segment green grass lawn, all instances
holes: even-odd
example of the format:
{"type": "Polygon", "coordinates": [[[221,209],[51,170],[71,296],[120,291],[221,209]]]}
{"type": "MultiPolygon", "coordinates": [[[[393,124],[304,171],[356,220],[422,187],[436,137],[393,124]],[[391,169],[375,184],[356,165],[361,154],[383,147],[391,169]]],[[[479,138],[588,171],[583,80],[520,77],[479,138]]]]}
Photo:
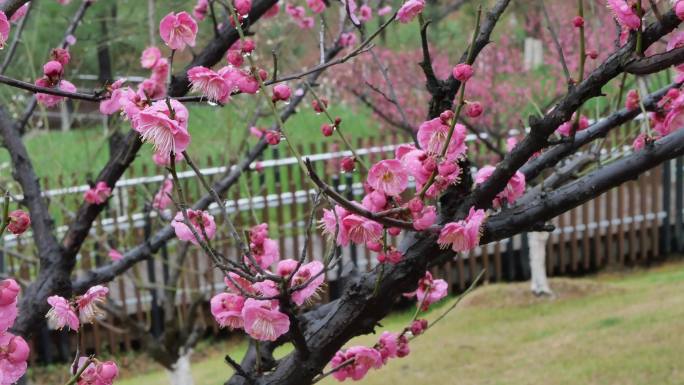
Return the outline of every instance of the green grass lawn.
{"type": "MultiPolygon", "coordinates": [[[[684,384],[682,361],[684,350],[684,263],[679,263],[623,274],[606,274],[587,279],[553,279],[551,285],[558,295],[556,299],[539,299],[529,295],[527,283],[489,285],[479,288],[433,329],[411,343],[411,354],[408,358],[392,360],[387,367],[370,373],[361,383],[369,385],[391,384],[395,385],[438,384],[684,384]]],[[[218,346],[202,347],[197,351],[202,357],[192,366],[197,385],[219,385],[230,376],[231,370],[223,361],[223,355],[227,353],[238,358],[244,350],[244,344],[222,343],[218,346]]],[[[142,375],[135,373],[130,360],[118,385],[160,385],[168,383],[165,372],[153,369],[142,375]]],[[[411,316],[409,311],[389,317],[381,330],[400,330],[411,316]]],[[[361,336],[351,343],[373,345],[377,336],[361,336]]],[[[446,307],[448,301],[425,318],[433,319],[446,307]]],[[[321,384],[334,384],[335,380],[327,379],[321,384]]]]}

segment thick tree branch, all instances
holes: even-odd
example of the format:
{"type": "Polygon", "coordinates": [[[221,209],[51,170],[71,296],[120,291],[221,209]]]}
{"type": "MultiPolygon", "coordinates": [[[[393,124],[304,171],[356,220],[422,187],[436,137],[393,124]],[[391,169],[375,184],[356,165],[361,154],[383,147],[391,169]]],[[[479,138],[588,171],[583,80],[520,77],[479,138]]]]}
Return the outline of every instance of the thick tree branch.
{"type": "MultiPolygon", "coordinates": [[[[608,58],[583,81],[572,88],[557,104],[553,110],[541,118],[531,117],[530,122],[531,131],[497,166],[492,176],[483,183],[477,186],[473,191],[461,204],[456,215],[463,216],[471,206],[482,207],[487,207],[498,193],[505,187],[509,180],[530,158],[534,153],[542,149],[547,143],[548,137],[563,123],[569,120],[574,112],[585,102],[594,97],[600,96],[602,87],[625,70],[625,64],[631,62],[634,57],[634,53],[636,41],[632,38],[608,58]]],[[[656,22],[648,26],[643,33],[643,47],[646,48],[676,28],[682,21],[671,11],[664,15],[661,22],[656,22]]]]}
{"type": "Polygon", "coordinates": [[[601,168],[571,183],[547,193],[543,194],[528,204],[518,207],[514,207],[489,218],[486,223],[481,243],[487,243],[506,238],[519,233],[523,229],[551,219],[594,198],[606,191],[627,181],[636,179],[639,175],[667,160],[680,156],[684,154],[684,130],[680,129],[634,153],[601,168]]]}
{"type": "MultiPolygon", "coordinates": [[[[552,148],[526,163],[520,170],[525,176],[527,181],[531,181],[535,178],[544,170],[554,165],[586,144],[596,139],[606,136],[612,129],[632,120],[641,114],[641,109],[636,109],[630,110],[622,109],[595,123],[585,130],[577,133],[574,142],[564,142],[552,148]]],[[[681,83],[673,83],[647,96],[644,100],[644,106],[647,110],[651,110],[655,108],[658,102],[670,89],[678,87],[681,83]]]]}

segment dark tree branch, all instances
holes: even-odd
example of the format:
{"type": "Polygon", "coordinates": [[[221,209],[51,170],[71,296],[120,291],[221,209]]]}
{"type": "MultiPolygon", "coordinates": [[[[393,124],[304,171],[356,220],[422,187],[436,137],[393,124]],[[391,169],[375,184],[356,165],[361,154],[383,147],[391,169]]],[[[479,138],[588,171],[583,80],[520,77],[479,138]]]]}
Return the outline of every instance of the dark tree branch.
{"type": "Polygon", "coordinates": [[[44,87],[35,85],[35,84],[18,80],[0,74],[0,83],[2,83],[17,88],[29,91],[33,93],[43,93],[58,96],[69,97],[67,98],[73,99],[94,102],[98,102],[105,99],[102,95],[94,94],[89,94],[74,92],[64,91],[58,88],[44,87]]]}
{"type": "Polygon", "coordinates": [[[54,293],[70,293],[69,276],[76,260],[61,257],[61,248],[53,232],[54,226],[46,202],[42,196],[39,181],[32,164],[27,150],[22,141],[16,125],[11,119],[4,107],[0,107],[0,132],[3,142],[11,157],[14,178],[21,186],[24,198],[22,203],[27,206],[30,214],[34,241],[36,245],[40,262],[40,271],[36,281],[25,289],[21,298],[19,315],[13,329],[24,336],[28,332],[29,326],[39,322],[44,312],[38,312],[47,309],[46,297],[54,293]],[[25,311],[25,309],[37,309],[38,311],[25,311]]]}
{"type": "MultiPolygon", "coordinates": [[[[171,225],[167,225],[152,236],[144,243],[137,246],[126,252],[121,260],[107,264],[92,270],[77,278],[72,283],[75,293],[82,293],[93,285],[110,281],[130,268],[138,262],[150,257],[154,253],[166,242],[176,236],[171,225]]],[[[231,168],[224,177],[215,183],[212,187],[218,194],[223,195],[238,181],[240,177],[263,152],[268,146],[262,138],[239,163],[231,168]]],[[[291,102],[281,114],[281,121],[285,121],[296,112],[296,107],[303,101],[308,89],[304,86],[302,94],[293,98],[291,102]]],[[[213,201],[211,194],[206,194],[195,203],[192,209],[206,209],[213,201]]],[[[328,50],[325,57],[326,61],[332,60],[343,48],[336,44],[328,50]]],[[[324,70],[320,70],[308,76],[306,81],[314,84],[324,70]]],[[[277,129],[276,124],[271,129],[277,129]]]]}
{"type": "MultiPolygon", "coordinates": [[[[622,109],[595,123],[587,129],[577,133],[576,137],[574,142],[564,142],[552,148],[526,163],[520,170],[525,176],[527,181],[531,181],[537,177],[542,171],[554,165],[569,155],[575,152],[584,145],[596,139],[606,136],[612,129],[632,120],[641,113],[641,109],[636,109],[632,110],[622,109]]],[[[668,90],[679,86],[679,83],[673,83],[649,95],[643,100],[644,106],[647,110],[651,110],[655,108],[659,100],[666,94],[668,90]]]]}
{"type": "MultiPolygon", "coordinates": [[[[533,154],[546,146],[548,137],[563,123],[569,120],[574,112],[585,102],[594,97],[600,96],[602,87],[625,70],[624,66],[633,60],[636,40],[632,38],[608,58],[583,81],[572,88],[557,104],[553,110],[541,118],[530,117],[530,132],[497,166],[492,176],[483,183],[477,186],[468,197],[462,201],[457,211],[457,216],[463,216],[471,206],[480,207],[487,207],[498,193],[504,188],[514,173],[528,161],[533,154]]],[[[662,16],[662,21],[653,23],[645,29],[642,36],[644,50],[662,37],[676,28],[681,22],[673,10],[662,16]]]]}
{"type": "Polygon", "coordinates": [[[639,175],[667,160],[680,156],[684,154],[684,130],[680,129],[634,153],[601,168],[569,184],[540,196],[531,203],[518,207],[514,207],[489,218],[486,223],[481,243],[487,243],[509,237],[534,224],[544,222],[557,216],[594,198],[606,191],[627,181],[636,179],[639,175]]]}
{"type": "Polygon", "coordinates": [[[657,54],[647,57],[632,60],[625,65],[625,72],[636,75],[648,75],[665,69],[677,64],[684,62],[684,47],[680,47],[664,53],[657,54]]]}
{"type": "Polygon", "coordinates": [[[19,23],[19,24],[14,33],[13,39],[9,49],[8,50],[0,67],[0,74],[4,74],[15,55],[18,46],[26,24],[31,12],[34,3],[30,3],[27,9],[26,13],[19,23]]]}
{"type": "MultiPolygon", "coordinates": [[[[448,79],[441,81],[439,87],[428,89],[432,96],[429,106],[429,112],[428,117],[431,118],[437,117],[441,112],[452,108],[453,100],[461,85],[462,84],[451,75],[448,79]]],[[[479,33],[472,48],[472,56],[473,60],[490,41],[491,34],[498,21],[510,2],[510,0],[498,0],[492,9],[487,13],[483,22],[479,33]]],[[[469,52],[471,51],[470,46],[461,56],[459,63],[463,63],[467,61],[469,52]]]]}

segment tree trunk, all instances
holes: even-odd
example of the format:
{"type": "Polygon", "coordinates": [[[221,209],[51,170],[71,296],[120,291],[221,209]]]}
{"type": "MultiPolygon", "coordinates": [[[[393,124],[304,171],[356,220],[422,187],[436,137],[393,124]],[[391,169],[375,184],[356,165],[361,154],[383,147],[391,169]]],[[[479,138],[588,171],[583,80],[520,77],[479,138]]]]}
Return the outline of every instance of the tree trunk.
{"type": "Polygon", "coordinates": [[[190,359],[192,354],[192,349],[184,350],[186,349],[182,349],[179,353],[179,357],[175,364],[173,364],[171,370],[168,369],[166,370],[169,378],[169,385],[194,385],[191,368],[191,363],[190,359]]]}
{"type": "Polygon", "coordinates": [[[549,237],[549,232],[530,232],[528,235],[528,240],[530,251],[531,283],[531,290],[536,295],[554,295],[548,284],[546,273],[546,244],[549,237]]]}

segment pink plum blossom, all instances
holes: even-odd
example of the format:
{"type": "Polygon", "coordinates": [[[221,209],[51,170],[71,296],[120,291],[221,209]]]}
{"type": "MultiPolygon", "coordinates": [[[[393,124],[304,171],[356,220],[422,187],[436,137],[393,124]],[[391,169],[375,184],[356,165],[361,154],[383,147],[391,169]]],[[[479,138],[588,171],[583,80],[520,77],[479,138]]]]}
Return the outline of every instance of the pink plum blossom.
{"type": "Polygon", "coordinates": [[[9,37],[10,29],[10,23],[6,15],[3,11],[0,11],[0,49],[4,48],[5,44],[9,37]]]}
{"type": "Polygon", "coordinates": [[[263,341],[274,341],[289,330],[290,325],[290,321],[288,316],[278,310],[277,301],[258,300],[250,298],[245,301],[242,311],[242,316],[244,320],[244,330],[253,338],[263,341]]]}
{"type": "MultiPolygon", "coordinates": [[[[504,200],[509,204],[512,204],[524,193],[526,184],[524,174],[519,171],[516,171],[507,184],[503,191],[499,192],[493,202],[493,207],[500,207],[504,200]]],[[[488,165],[481,168],[475,175],[475,183],[480,184],[484,183],[492,175],[496,167],[488,165]]]]}
{"type": "MultiPolygon", "coordinates": [[[[434,155],[440,155],[446,142],[450,127],[444,122],[442,118],[436,118],[422,123],[419,127],[417,135],[418,141],[422,149],[429,154],[434,155]]],[[[457,123],[454,127],[454,131],[446,152],[447,159],[451,160],[459,158],[466,152],[465,137],[466,139],[466,127],[457,123]]]]}
{"type": "MultiPolygon", "coordinates": [[[[570,136],[572,131],[573,124],[575,124],[574,114],[573,118],[569,121],[562,124],[556,130],[557,133],[564,136],[570,136]]],[[[576,133],[582,131],[589,127],[590,123],[588,117],[581,115],[576,129],[576,133]]]]}
{"type": "Polygon", "coordinates": [[[112,189],[103,181],[98,181],[96,185],[85,192],[83,196],[85,201],[90,204],[99,205],[104,203],[110,197],[112,193],[112,189]]]}
{"type": "Polygon", "coordinates": [[[18,235],[24,233],[30,227],[31,223],[30,215],[26,211],[19,209],[20,210],[15,210],[9,213],[9,223],[6,229],[13,234],[18,235]]]}
{"type": "Polygon", "coordinates": [[[232,85],[222,76],[218,73],[212,70],[202,66],[197,66],[188,70],[188,77],[192,85],[192,91],[199,92],[209,100],[220,103],[225,103],[230,97],[232,85]]]}
{"type": "Polygon", "coordinates": [[[368,242],[376,241],[381,238],[383,227],[378,223],[356,214],[350,214],[342,219],[342,230],[346,233],[349,240],[357,244],[364,244],[368,242]]]}
{"type": "Polygon", "coordinates": [[[252,5],[252,4],[251,0],[233,0],[236,12],[240,15],[247,15],[251,9],[252,5]]]}
{"type": "Polygon", "coordinates": [[[397,13],[397,20],[402,23],[407,23],[413,20],[417,15],[423,11],[425,4],[424,0],[407,0],[401,7],[397,13]]]}
{"type": "Polygon", "coordinates": [[[186,46],[194,47],[198,28],[196,22],[188,13],[183,11],[176,14],[172,12],[165,16],[160,23],[160,35],[162,39],[168,47],[174,50],[184,50],[186,46]]]}
{"type": "Polygon", "coordinates": [[[188,109],[175,99],[171,99],[170,103],[173,110],[173,114],[170,110],[165,100],[160,100],[155,102],[138,113],[134,123],[134,129],[140,133],[142,141],[152,143],[155,151],[162,154],[179,153],[185,150],[190,142],[190,136],[187,129],[188,113],[188,109]]]}
{"type": "Polygon", "coordinates": [[[48,297],[47,302],[52,306],[46,315],[49,326],[53,329],[62,329],[67,325],[71,330],[78,331],[80,325],[78,317],[74,309],[67,299],[57,295],[48,297]]]}
{"type": "Polygon", "coordinates": [[[193,9],[193,16],[199,21],[203,21],[206,16],[208,12],[209,3],[208,0],[198,0],[198,1],[194,8],[193,9]]]}
{"type": "Polygon", "coordinates": [[[452,73],[453,77],[458,80],[462,82],[466,82],[474,75],[474,71],[471,65],[464,63],[459,63],[453,68],[452,73]]]}
{"type": "Polygon", "coordinates": [[[330,363],[332,368],[334,369],[344,364],[345,366],[333,372],[332,376],[339,381],[343,381],[349,378],[355,381],[361,380],[367,374],[370,369],[377,369],[381,367],[383,363],[383,359],[381,354],[377,349],[361,346],[353,346],[348,349],[339,351],[335,354],[330,363]]]}
{"type": "Polygon", "coordinates": [[[402,165],[400,161],[395,159],[389,159],[380,161],[373,165],[368,172],[367,183],[374,189],[390,196],[395,196],[400,194],[408,187],[408,173],[402,165]]]}
{"type": "Polygon", "coordinates": [[[325,2],[322,0],[306,0],[307,5],[311,11],[315,14],[318,14],[324,12],[326,7],[325,2]]]}
{"type": "Polygon", "coordinates": [[[115,262],[120,260],[124,257],[122,253],[116,249],[112,249],[114,248],[110,249],[108,253],[108,257],[113,261],[115,262]]]}
{"type": "Polygon", "coordinates": [[[0,335],[0,385],[10,385],[16,383],[25,373],[27,369],[27,362],[30,352],[29,344],[20,336],[16,336],[9,332],[2,332],[0,335]]]}
{"type": "Polygon", "coordinates": [[[141,66],[146,69],[151,69],[155,67],[162,56],[161,52],[158,48],[154,46],[150,46],[143,51],[140,60],[141,66]]]}
{"type": "MultiPolygon", "coordinates": [[[[209,239],[213,239],[216,231],[216,226],[213,215],[212,217],[207,211],[186,209],[188,220],[193,227],[198,236],[205,242],[209,239]]],[[[191,230],[184,222],[184,216],[182,211],[178,211],[170,225],[174,228],[175,233],[179,240],[184,241],[188,241],[195,245],[200,243],[191,230]]]]}
{"type": "Polygon", "coordinates": [[[220,293],[211,298],[210,307],[211,312],[218,324],[222,327],[227,327],[232,330],[242,328],[244,324],[242,312],[245,301],[243,297],[237,294],[229,293],[220,293]]]}
{"type": "Polygon", "coordinates": [[[17,298],[20,288],[16,281],[10,278],[0,281],[0,332],[5,332],[13,325],[18,313],[17,302],[17,298]]]}
{"type": "Polygon", "coordinates": [[[170,205],[173,203],[173,202],[170,196],[172,192],[173,188],[173,183],[171,179],[166,179],[162,184],[159,191],[155,194],[152,205],[155,209],[162,210],[166,209],[170,205]]]}
{"type": "Polygon", "coordinates": [[[291,287],[297,288],[296,287],[306,284],[304,287],[297,290],[292,293],[292,300],[295,304],[300,306],[315,295],[322,284],[324,283],[325,275],[321,274],[324,268],[323,264],[319,261],[313,261],[302,265],[300,267],[294,274],[291,281],[291,287]]]}
{"type": "Polygon", "coordinates": [[[125,89],[121,88],[126,79],[119,79],[110,85],[107,89],[108,95],[109,93],[109,98],[102,101],[100,103],[99,109],[102,114],[106,115],[110,115],[122,109],[122,99],[124,96],[125,89]]]}
{"type": "Polygon", "coordinates": [[[105,298],[109,291],[108,288],[100,285],[96,285],[88,289],[86,293],[76,299],[76,305],[78,310],[79,318],[82,323],[90,323],[104,315],[104,311],[97,306],[102,303],[103,303],[105,298]]]}
{"type": "Polygon", "coordinates": [[[479,243],[481,232],[481,227],[486,216],[485,211],[481,209],[476,210],[472,206],[466,219],[448,223],[442,228],[437,242],[442,248],[451,247],[454,252],[461,252],[468,251],[476,247],[479,243]]]}
{"type": "MultiPolygon", "coordinates": [[[[77,385],[112,385],[113,381],[118,377],[118,368],[115,362],[111,361],[100,361],[96,360],[93,362],[89,363],[87,368],[83,370],[80,378],[77,385]]],[[[78,366],[79,370],[84,367],[88,359],[87,357],[80,357],[78,361],[78,366]]]]}
{"type": "Polygon", "coordinates": [[[18,8],[10,18],[10,21],[15,23],[22,19],[26,14],[28,10],[28,8],[31,2],[30,1],[25,3],[19,8],[18,8]]]}
{"type": "MultiPolygon", "coordinates": [[[[65,97],[43,93],[36,93],[36,98],[37,102],[43,105],[48,108],[53,107],[60,103],[65,97]]],[[[57,88],[62,91],[69,92],[73,93],[77,91],[76,87],[70,82],[66,80],[60,80],[57,88]]],[[[45,87],[53,87],[53,84],[46,78],[38,78],[35,83],[36,86],[45,87]]]]}
{"type": "Polygon", "coordinates": [[[612,12],[615,18],[622,27],[632,30],[635,30],[639,28],[641,24],[641,18],[636,14],[635,10],[629,5],[627,1],[623,0],[607,0],[608,7],[612,12]]]}
{"type": "Polygon", "coordinates": [[[430,305],[437,302],[443,298],[448,294],[448,283],[441,279],[433,279],[432,274],[428,271],[426,271],[424,277],[421,278],[418,283],[418,287],[416,291],[411,293],[405,294],[405,296],[410,297],[416,296],[417,306],[423,311],[427,311],[430,305]]]}

